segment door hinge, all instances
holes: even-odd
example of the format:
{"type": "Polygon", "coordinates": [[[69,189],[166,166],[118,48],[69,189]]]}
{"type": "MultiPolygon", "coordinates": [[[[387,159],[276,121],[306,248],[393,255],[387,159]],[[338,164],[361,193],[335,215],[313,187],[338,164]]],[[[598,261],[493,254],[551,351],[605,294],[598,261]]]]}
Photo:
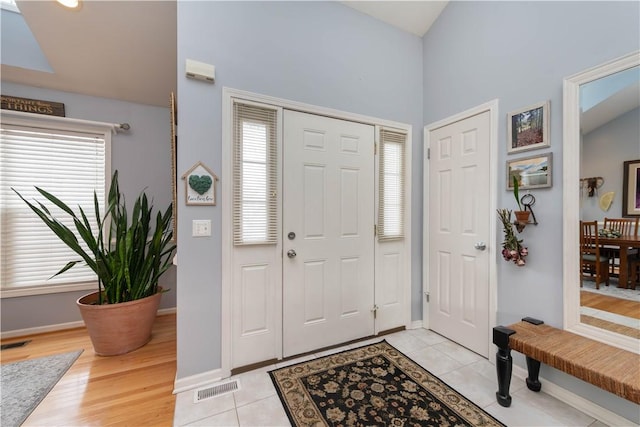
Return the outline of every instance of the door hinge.
{"type": "Polygon", "coordinates": [[[378,236],[377,235],[377,225],[374,224],[374,237],[378,236]]]}
{"type": "Polygon", "coordinates": [[[374,305],[371,311],[372,312],[374,316],[374,320],[375,320],[377,316],[377,312],[379,308],[378,306],[374,304],[374,305]]]}
{"type": "Polygon", "coordinates": [[[427,151],[427,159],[430,159],[430,148],[428,148],[427,151]]]}
{"type": "Polygon", "coordinates": [[[377,146],[378,146],[377,142],[374,142],[374,155],[377,155],[377,146]]]}
{"type": "Polygon", "coordinates": [[[426,302],[429,303],[430,301],[430,296],[429,292],[424,292],[425,298],[426,298],[426,302]]]}

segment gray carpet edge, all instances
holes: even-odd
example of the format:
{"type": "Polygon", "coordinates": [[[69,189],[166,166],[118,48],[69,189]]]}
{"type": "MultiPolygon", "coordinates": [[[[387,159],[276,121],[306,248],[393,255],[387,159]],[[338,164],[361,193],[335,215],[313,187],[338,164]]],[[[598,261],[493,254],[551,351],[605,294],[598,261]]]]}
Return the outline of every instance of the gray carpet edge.
{"type": "Polygon", "coordinates": [[[15,427],[20,426],[52,389],[78,358],[84,350],[70,352],[21,361],[4,364],[0,366],[0,424],[4,427],[15,427]]]}

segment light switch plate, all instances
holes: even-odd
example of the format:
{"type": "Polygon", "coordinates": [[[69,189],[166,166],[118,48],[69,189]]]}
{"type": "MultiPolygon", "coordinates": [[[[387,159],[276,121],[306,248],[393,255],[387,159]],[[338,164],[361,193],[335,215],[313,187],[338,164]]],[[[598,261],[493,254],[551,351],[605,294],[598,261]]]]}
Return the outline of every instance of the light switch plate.
{"type": "Polygon", "coordinates": [[[211,236],[211,220],[192,220],[192,237],[202,237],[211,236]]]}

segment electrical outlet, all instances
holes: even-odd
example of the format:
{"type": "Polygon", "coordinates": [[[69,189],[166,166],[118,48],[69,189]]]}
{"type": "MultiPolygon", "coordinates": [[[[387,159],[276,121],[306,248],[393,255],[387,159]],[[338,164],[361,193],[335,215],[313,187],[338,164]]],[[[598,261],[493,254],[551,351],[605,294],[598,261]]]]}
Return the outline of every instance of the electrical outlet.
{"type": "Polygon", "coordinates": [[[192,220],[192,237],[202,237],[211,236],[211,220],[192,220]]]}

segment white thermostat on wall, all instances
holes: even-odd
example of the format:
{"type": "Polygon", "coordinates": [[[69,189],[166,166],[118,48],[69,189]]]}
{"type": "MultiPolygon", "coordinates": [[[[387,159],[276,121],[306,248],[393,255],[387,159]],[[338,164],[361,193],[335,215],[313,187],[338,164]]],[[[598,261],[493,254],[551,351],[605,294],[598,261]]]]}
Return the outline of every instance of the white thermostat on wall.
{"type": "Polygon", "coordinates": [[[208,64],[189,59],[186,59],[186,77],[199,80],[205,81],[210,83],[214,83],[215,79],[215,66],[208,64]]]}

